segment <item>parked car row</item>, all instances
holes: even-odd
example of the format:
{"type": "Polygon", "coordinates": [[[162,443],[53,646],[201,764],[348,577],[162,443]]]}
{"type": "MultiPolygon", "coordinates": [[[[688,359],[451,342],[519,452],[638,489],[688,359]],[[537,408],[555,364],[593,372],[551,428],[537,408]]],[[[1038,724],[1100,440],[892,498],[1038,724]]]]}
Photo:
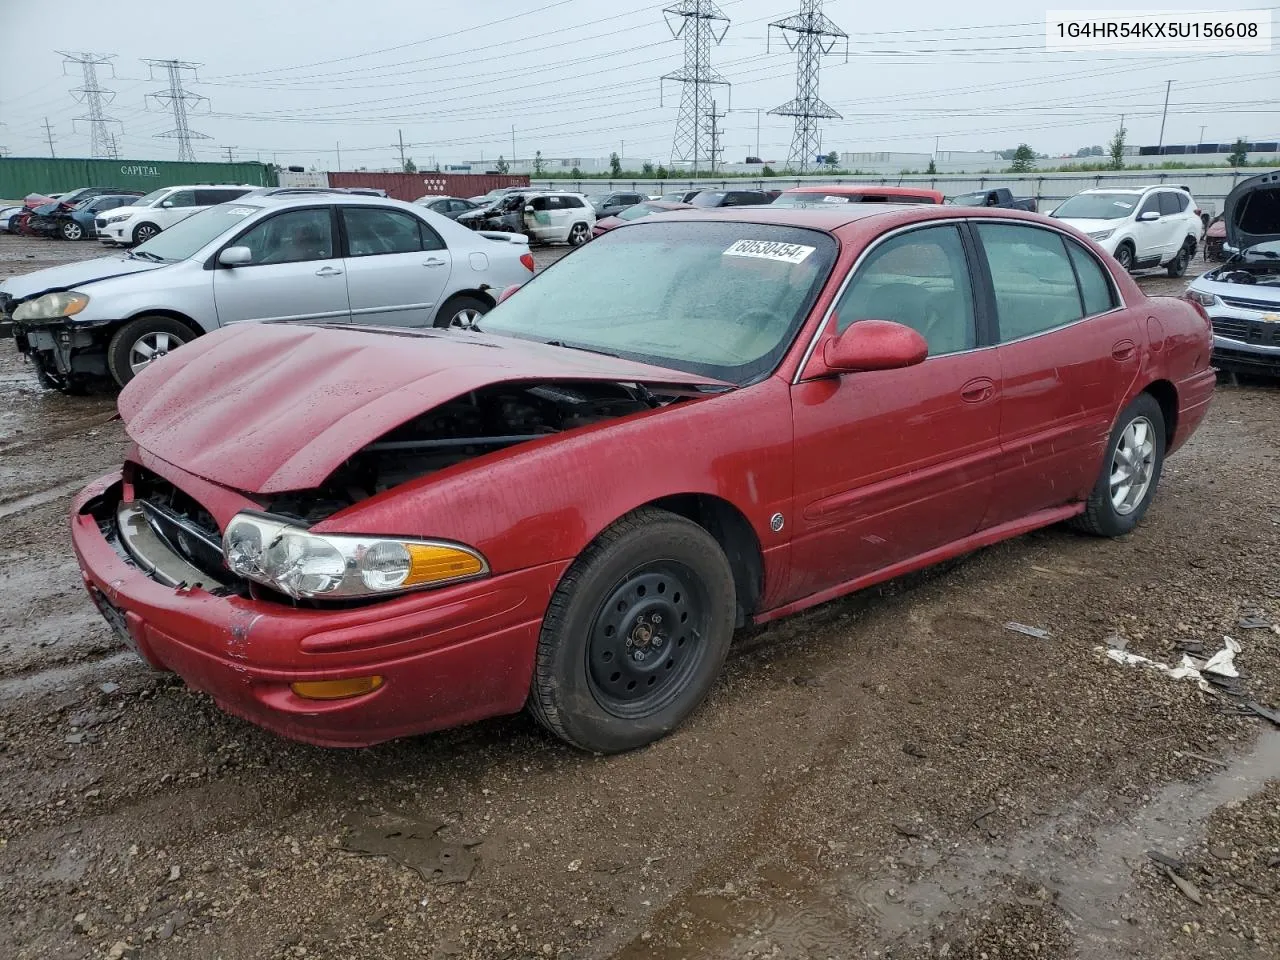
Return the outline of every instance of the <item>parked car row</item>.
{"type": "MultiPolygon", "coordinates": [[[[123,386],[157,360],[205,333],[254,319],[300,323],[329,321],[415,327],[469,325],[490,309],[503,289],[523,283],[534,273],[534,260],[522,235],[472,232],[439,215],[412,204],[330,190],[236,188],[236,201],[210,205],[149,236],[127,253],[64,265],[9,279],[0,284],[0,321],[11,328],[18,350],[29,358],[42,384],[75,393],[104,376],[123,386]]],[[[133,208],[147,217],[189,208],[153,204],[133,208]]]]}

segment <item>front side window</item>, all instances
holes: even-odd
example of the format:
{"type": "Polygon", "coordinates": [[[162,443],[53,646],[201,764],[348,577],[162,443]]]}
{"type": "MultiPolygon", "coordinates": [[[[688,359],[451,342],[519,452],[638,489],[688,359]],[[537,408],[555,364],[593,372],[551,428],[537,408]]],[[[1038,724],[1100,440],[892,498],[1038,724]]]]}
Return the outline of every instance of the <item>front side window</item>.
{"type": "Polygon", "coordinates": [[[139,207],[146,207],[153,206],[169,195],[168,188],[161,188],[133,201],[133,205],[139,207]]]}
{"type": "Polygon", "coordinates": [[[968,265],[958,227],[949,225],[914,230],[894,236],[873,249],[860,266],[836,307],[836,330],[841,331],[859,320],[872,319],[895,321],[918,331],[928,341],[930,357],[974,348],[976,341],[976,324],[968,265]]]}
{"type": "Polygon", "coordinates": [[[165,199],[164,203],[173,208],[182,208],[196,206],[196,196],[194,190],[184,190],[174,193],[165,199]]]}
{"type": "Polygon", "coordinates": [[[1142,205],[1139,211],[1139,216],[1146,213],[1153,212],[1160,213],[1160,193],[1154,193],[1147,196],[1142,205]]]}
{"type": "Polygon", "coordinates": [[[502,302],[481,320],[482,331],[610,354],[740,384],[750,382],[770,373],[786,354],[831,269],[838,247],[827,233],[799,228],[742,223],[682,222],[651,218],[601,236],[525,284],[532,291],[502,302]]]}
{"type": "Polygon", "coordinates": [[[985,250],[993,284],[1001,342],[1008,342],[1041,333],[1080,319],[1083,315],[1080,293],[1063,238],[1056,232],[1028,226],[1003,224],[978,224],[975,228],[985,250]]]}
{"type": "Polygon", "coordinates": [[[236,246],[248,246],[252,253],[251,264],[276,264],[331,259],[335,255],[330,211],[327,207],[288,211],[264,220],[234,242],[236,246]]]}
{"type": "Polygon", "coordinates": [[[358,257],[375,255],[420,252],[423,248],[418,219],[401,211],[370,207],[342,207],[341,212],[346,230],[349,256],[358,257]]]}

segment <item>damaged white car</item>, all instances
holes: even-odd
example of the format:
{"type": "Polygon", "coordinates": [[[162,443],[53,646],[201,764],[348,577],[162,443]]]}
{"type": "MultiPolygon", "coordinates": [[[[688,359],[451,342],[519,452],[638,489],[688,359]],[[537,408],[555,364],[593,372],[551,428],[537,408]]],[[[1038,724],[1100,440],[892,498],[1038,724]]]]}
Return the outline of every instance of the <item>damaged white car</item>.
{"type": "Polygon", "coordinates": [[[1280,171],[1255,176],[1238,184],[1225,201],[1223,218],[1228,246],[1233,251],[1223,265],[1202,275],[1192,282],[1186,295],[1202,305],[1211,318],[1214,336],[1213,360],[1217,366],[1238,371],[1280,376],[1280,171]]]}

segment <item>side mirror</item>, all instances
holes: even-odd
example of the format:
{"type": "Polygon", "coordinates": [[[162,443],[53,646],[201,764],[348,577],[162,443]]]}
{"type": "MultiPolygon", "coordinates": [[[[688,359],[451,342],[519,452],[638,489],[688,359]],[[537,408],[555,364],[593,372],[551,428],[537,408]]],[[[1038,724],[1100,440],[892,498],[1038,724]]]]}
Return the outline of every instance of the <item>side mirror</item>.
{"type": "Polygon", "coordinates": [[[1139,214],[1137,218],[1138,222],[1150,222],[1159,220],[1161,215],[1156,211],[1146,211],[1139,214]]]}
{"type": "Polygon", "coordinates": [[[535,208],[531,205],[526,205],[523,210],[528,213],[532,213],[535,212],[535,208]]]}
{"type": "Polygon", "coordinates": [[[250,264],[253,256],[251,249],[246,246],[231,246],[221,251],[218,257],[218,261],[222,266],[233,267],[250,264]]]}
{"type": "Polygon", "coordinates": [[[166,199],[161,202],[160,206],[163,208],[171,208],[174,206],[174,202],[170,199],[166,199]]]}
{"type": "Polygon", "coordinates": [[[900,323],[882,320],[866,319],[852,323],[842,334],[826,340],[823,349],[823,361],[830,370],[837,373],[863,371],[898,369],[922,363],[927,358],[928,344],[920,333],[900,323]]]}
{"type": "Polygon", "coordinates": [[[522,285],[514,284],[505,288],[498,297],[498,303],[502,303],[519,290],[522,285]]]}

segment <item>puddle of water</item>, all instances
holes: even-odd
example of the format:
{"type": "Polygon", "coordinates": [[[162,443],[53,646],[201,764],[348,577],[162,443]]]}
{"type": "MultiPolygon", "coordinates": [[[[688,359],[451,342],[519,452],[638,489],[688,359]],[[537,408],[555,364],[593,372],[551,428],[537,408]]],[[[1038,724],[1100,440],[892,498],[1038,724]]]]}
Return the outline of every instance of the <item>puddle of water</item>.
{"type": "MultiPolygon", "coordinates": [[[[871,932],[876,944],[925,938],[948,915],[982,908],[991,902],[1043,887],[1047,900],[1066,916],[1082,960],[1113,960],[1131,950],[1142,929],[1125,922],[1124,915],[1136,912],[1134,879],[1152,849],[1177,857],[1202,838],[1208,817],[1221,806],[1246,799],[1280,774],[1280,733],[1267,730],[1252,748],[1207,780],[1168,784],[1128,818],[1111,824],[1100,823],[1109,804],[1106,795],[1080,797],[1040,826],[1015,836],[1007,845],[970,840],[941,849],[918,844],[902,854],[890,869],[868,878],[845,875],[815,886],[777,884],[782,872],[767,866],[757,872],[776,888],[769,899],[737,898],[719,891],[704,891],[675,904],[690,920],[696,950],[671,955],[737,958],[759,943],[779,947],[783,957],[844,957],[871,932]]],[[[617,960],[659,955],[635,941],[614,954],[617,960]]]]}

